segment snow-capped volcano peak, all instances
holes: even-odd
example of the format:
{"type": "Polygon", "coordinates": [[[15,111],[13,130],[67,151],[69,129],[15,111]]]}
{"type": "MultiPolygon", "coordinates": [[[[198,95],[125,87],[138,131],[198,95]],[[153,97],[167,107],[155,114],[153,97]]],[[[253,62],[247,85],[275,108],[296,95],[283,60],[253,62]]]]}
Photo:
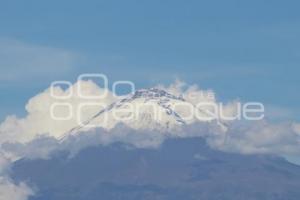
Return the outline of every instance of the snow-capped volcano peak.
{"type": "Polygon", "coordinates": [[[183,125],[187,125],[198,120],[194,118],[193,113],[196,109],[201,115],[205,115],[205,113],[197,108],[191,103],[185,100],[182,96],[178,96],[171,94],[164,90],[156,88],[151,88],[149,89],[142,89],[135,91],[135,93],[127,96],[117,101],[98,111],[95,115],[80,123],[80,125],[74,128],[65,135],[67,135],[87,131],[100,127],[107,130],[114,128],[118,124],[124,124],[129,127],[136,130],[153,130],[163,132],[177,130],[183,125]]]}
{"type": "Polygon", "coordinates": [[[148,89],[144,89],[138,90],[135,92],[131,98],[147,98],[152,99],[165,98],[177,100],[186,101],[182,98],[184,97],[178,97],[169,93],[164,90],[156,88],[152,88],[148,89]]]}

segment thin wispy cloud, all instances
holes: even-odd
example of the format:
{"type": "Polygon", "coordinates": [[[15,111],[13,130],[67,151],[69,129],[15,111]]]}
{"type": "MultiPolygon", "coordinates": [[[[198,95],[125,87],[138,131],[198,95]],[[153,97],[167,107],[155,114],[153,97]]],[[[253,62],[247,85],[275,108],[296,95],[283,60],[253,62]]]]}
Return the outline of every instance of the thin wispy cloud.
{"type": "Polygon", "coordinates": [[[41,78],[46,77],[50,75],[53,76],[65,73],[71,70],[74,66],[80,55],[65,49],[46,46],[47,45],[41,45],[33,44],[14,39],[0,38],[0,65],[1,69],[0,80],[3,81],[12,81],[27,80],[33,78],[41,78]]]}

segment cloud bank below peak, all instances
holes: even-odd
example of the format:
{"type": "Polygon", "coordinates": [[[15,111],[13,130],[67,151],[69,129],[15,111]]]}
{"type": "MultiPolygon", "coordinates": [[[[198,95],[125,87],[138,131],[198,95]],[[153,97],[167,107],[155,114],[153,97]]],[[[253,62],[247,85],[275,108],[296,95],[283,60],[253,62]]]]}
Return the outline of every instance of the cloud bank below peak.
{"type": "Polygon", "coordinates": [[[11,160],[7,159],[4,155],[0,153],[0,200],[27,200],[30,196],[34,195],[34,192],[25,182],[15,183],[6,175],[9,167],[11,163],[11,160]]]}

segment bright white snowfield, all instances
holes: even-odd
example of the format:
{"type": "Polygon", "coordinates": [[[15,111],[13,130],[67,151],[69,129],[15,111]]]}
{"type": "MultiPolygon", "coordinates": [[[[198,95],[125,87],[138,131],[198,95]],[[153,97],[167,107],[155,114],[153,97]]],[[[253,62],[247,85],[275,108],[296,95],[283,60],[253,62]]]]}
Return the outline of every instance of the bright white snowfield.
{"type": "Polygon", "coordinates": [[[169,93],[164,90],[155,88],[148,89],[141,89],[130,95],[107,106],[106,108],[102,109],[97,113],[86,120],[78,123],[81,124],[73,128],[61,138],[64,138],[71,134],[75,134],[82,131],[88,131],[99,127],[104,129],[109,130],[121,123],[135,130],[146,130],[157,131],[162,133],[166,132],[179,131],[182,127],[199,121],[211,123],[217,126],[225,132],[227,128],[225,124],[216,119],[206,120],[208,116],[207,112],[197,107],[191,102],[188,101],[181,96],[176,96],[169,93]]]}

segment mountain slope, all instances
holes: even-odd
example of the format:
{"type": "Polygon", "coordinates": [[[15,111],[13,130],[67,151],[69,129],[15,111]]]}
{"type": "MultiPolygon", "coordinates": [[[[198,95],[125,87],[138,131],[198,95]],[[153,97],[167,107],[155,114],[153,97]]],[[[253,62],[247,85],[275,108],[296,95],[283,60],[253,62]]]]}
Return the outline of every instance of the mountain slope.
{"type": "Polygon", "coordinates": [[[243,155],[226,153],[210,149],[201,138],[191,138],[187,139],[169,139],[158,149],[132,149],[120,144],[105,146],[91,147],[84,150],[75,157],[70,159],[66,159],[67,154],[61,153],[48,160],[23,160],[16,162],[12,168],[12,176],[15,181],[27,180],[30,184],[35,185],[39,189],[37,195],[29,200],[91,200],[108,199],[113,200],[120,199],[124,200],[141,199],[159,199],[163,200],[200,199],[212,200],[217,199],[274,200],[298,200],[300,196],[300,167],[291,164],[280,158],[269,156],[243,155]]]}

